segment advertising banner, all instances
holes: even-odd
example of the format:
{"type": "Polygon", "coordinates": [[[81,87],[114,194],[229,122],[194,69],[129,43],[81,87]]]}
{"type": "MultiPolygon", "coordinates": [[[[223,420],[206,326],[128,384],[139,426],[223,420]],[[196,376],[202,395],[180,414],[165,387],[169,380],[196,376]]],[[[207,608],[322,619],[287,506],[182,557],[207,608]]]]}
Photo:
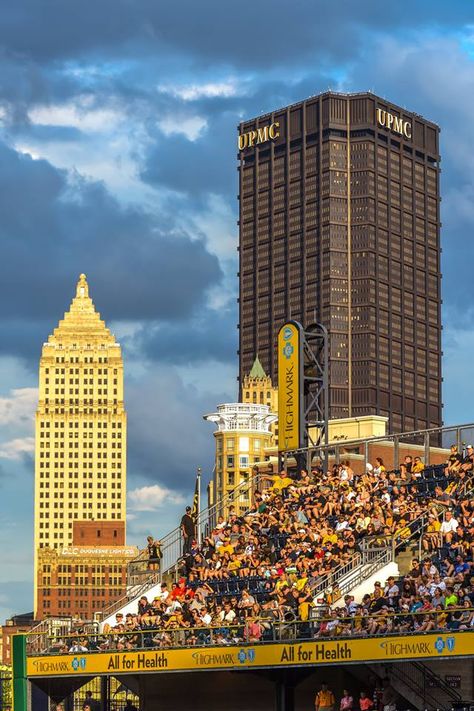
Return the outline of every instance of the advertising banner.
{"type": "Polygon", "coordinates": [[[397,661],[409,659],[431,658],[435,659],[474,655],[474,631],[449,634],[414,635],[395,637],[377,637],[331,641],[318,640],[298,643],[273,643],[251,646],[207,647],[168,650],[164,649],[130,652],[118,651],[95,653],[28,657],[27,662],[27,677],[42,677],[132,673],[249,669],[267,667],[281,667],[362,663],[370,661],[397,661]]]}
{"type": "Polygon", "coordinates": [[[302,355],[301,351],[302,339],[302,327],[298,322],[290,321],[281,326],[278,336],[278,449],[282,452],[297,449],[304,446],[303,437],[304,424],[303,399],[301,391],[302,379],[302,355]]]}

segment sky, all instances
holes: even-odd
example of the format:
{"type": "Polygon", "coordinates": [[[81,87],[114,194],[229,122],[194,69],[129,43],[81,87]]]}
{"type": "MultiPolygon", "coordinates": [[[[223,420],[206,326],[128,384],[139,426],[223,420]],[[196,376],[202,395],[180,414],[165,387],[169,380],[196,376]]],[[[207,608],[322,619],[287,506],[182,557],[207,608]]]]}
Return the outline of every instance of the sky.
{"type": "Polygon", "coordinates": [[[37,372],[41,346],[71,301],[79,273],[86,272],[94,303],[123,346],[128,421],[128,539],[140,546],[149,532],[159,537],[175,526],[184,505],[191,500],[196,468],[202,466],[204,479],[210,479],[213,456],[212,427],[201,418],[220,402],[235,401],[237,394],[237,197],[236,126],[242,120],[328,90],[371,91],[440,124],[442,160],[442,220],[444,419],[447,424],[472,421],[474,329],[473,260],[474,256],[474,5],[464,0],[385,3],[373,0],[257,0],[231,4],[214,0],[168,2],[117,0],[97,0],[93,3],[23,0],[3,0],[0,30],[0,619],[32,609],[33,420],[37,396],[37,372]]]}

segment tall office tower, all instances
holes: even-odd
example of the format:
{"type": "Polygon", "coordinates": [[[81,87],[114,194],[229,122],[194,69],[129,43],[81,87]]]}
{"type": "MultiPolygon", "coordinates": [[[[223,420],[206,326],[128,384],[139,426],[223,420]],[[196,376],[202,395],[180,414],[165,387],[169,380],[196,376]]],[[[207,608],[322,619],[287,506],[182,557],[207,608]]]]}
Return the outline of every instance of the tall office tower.
{"type": "Polygon", "coordinates": [[[439,180],[439,129],[435,124],[369,93],[339,94],[329,92],[239,124],[240,325],[239,344],[241,386],[257,352],[267,374],[277,382],[277,333],[284,320],[294,318],[306,326],[317,320],[327,327],[330,335],[329,412],[332,419],[374,414],[388,416],[391,431],[405,431],[441,425],[441,338],[439,180]]]}
{"type": "Polygon", "coordinates": [[[35,561],[35,613],[39,608],[37,592],[41,573],[39,559],[43,549],[61,550],[73,543],[73,526],[86,521],[125,523],[126,511],[126,416],[123,399],[123,364],[120,346],[98,314],[90,297],[85,275],[81,274],[70,309],[43,346],[39,372],[39,402],[36,414],[35,449],[35,498],[34,531],[35,561]]]}

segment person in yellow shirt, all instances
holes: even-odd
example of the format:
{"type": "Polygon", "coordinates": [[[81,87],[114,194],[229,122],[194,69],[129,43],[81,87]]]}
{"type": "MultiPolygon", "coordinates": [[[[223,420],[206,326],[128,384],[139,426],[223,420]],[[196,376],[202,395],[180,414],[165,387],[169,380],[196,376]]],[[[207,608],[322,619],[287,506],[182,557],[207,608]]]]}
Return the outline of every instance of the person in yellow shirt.
{"type": "Polygon", "coordinates": [[[424,536],[423,534],[422,543],[423,547],[426,552],[437,549],[441,542],[440,533],[441,523],[433,514],[429,514],[428,519],[428,523],[424,536]]]}
{"type": "Polygon", "coordinates": [[[280,494],[290,486],[294,484],[294,481],[288,476],[286,471],[282,470],[279,474],[274,476],[268,477],[263,477],[273,483],[273,491],[278,494],[280,494]]]}
{"type": "Polygon", "coordinates": [[[414,458],[414,462],[412,466],[411,473],[414,474],[418,474],[424,471],[425,467],[425,466],[418,455],[414,458]]]}
{"type": "Polygon", "coordinates": [[[323,682],[320,690],[315,697],[315,711],[334,711],[335,702],[335,698],[333,692],[329,689],[327,684],[323,682]]]}
{"type": "Polygon", "coordinates": [[[217,548],[217,551],[219,555],[223,555],[226,553],[233,554],[234,550],[234,548],[231,544],[229,538],[224,538],[223,540],[223,544],[217,548]]]}

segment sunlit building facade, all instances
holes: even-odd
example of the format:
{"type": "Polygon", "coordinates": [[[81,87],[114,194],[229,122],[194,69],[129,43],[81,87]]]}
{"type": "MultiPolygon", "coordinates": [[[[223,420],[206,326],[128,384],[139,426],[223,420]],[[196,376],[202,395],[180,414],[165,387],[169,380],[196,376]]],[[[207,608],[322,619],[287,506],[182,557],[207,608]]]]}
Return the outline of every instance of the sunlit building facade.
{"type": "Polygon", "coordinates": [[[36,414],[35,445],[35,489],[34,534],[35,562],[35,613],[38,613],[37,583],[39,578],[38,557],[44,549],[59,551],[72,545],[74,524],[81,521],[122,522],[125,528],[126,508],[126,459],[127,423],[124,405],[123,364],[120,346],[95,309],[85,275],[81,274],[70,308],[43,346],[39,370],[39,401],[36,414]]]}

